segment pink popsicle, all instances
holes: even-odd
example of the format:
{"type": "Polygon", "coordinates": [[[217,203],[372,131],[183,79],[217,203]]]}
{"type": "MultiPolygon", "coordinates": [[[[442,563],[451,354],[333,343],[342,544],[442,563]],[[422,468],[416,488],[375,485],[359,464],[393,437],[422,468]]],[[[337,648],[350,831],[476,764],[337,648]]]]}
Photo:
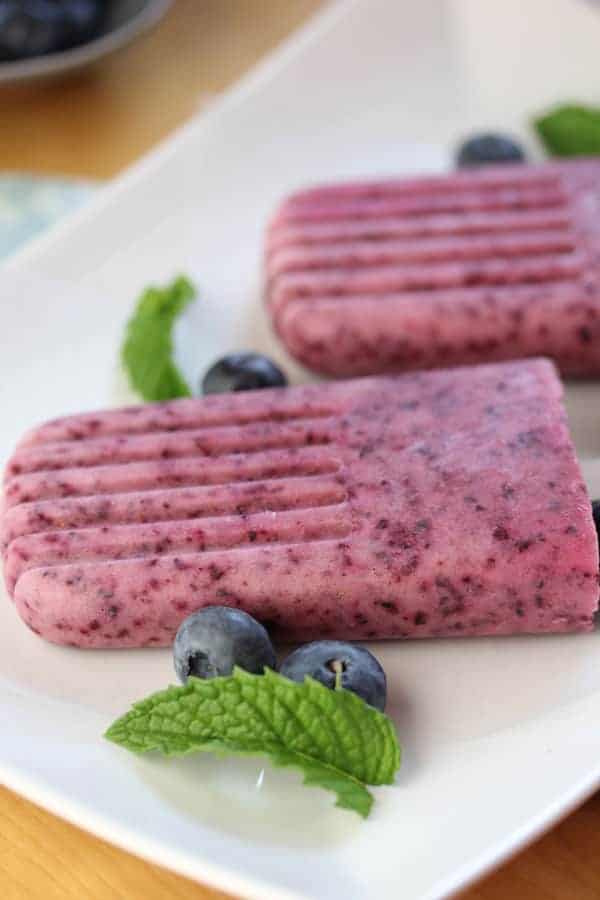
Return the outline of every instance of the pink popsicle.
{"type": "Polygon", "coordinates": [[[360,182],[319,187],[292,195],[281,205],[267,233],[265,269],[267,303],[275,329],[291,353],[309,369],[336,376],[375,374],[543,355],[552,357],[563,372],[574,375],[600,374],[600,160],[579,160],[535,166],[503,166],[445,176],[360,182]]]}
{"type": "Polygon", "coordinates": [[[559,380],[550,362],[537,360],[223,396],[75,416],[50,422],[31,432],[15,452],[6,469],[2,545],[7,585],[26,624],[49,641],[81,647],[127,647],[167,645],[184,617],[207,603],[239,606],[266,623],[283,639],[332,638],[354,639],[590,631],[598,599],[598,549],[589,500],[567,430],[559,380]]]}

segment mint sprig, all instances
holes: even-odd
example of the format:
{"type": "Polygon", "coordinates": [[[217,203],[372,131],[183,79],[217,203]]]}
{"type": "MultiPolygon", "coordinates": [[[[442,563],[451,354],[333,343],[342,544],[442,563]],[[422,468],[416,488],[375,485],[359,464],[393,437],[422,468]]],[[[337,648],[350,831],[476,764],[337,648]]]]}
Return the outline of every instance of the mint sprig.
{"type": "Polygon", "coordinates": [[[595,155],[600,154],[600,108],[589,107],[582,105],[565,105],[556,108],[548,113],[535,119],[533,124],[540,138],[546,149],[551,155],[560,156],[595,155]]]}
{"type": "Polygon", "coordinates": [[[232,675],[208,680],[190,678],[184,686],[172,686],[133,705],[130,711],[114,722],[105,734],[107,739],[133,752],[140,753],[156,750],[168,756],[203,751],[240,755],[266,755],[275,766],[293,766],[303,771],[305,784],[319,786],[337,794],[337,806],[355,811],[365,818],[371,810],[373,798],[366,785],[391,784],[400,763],[400,749],[393,724],[388,717],[371,707],[354,694],[343,689],[332,691],[308,676],[301,685],[267,669],[264,675],[253,675],[237,668],[232,675]]]}
{"type": "Polygon", "coordinates": [[[146,401],[157,402],[191,395],[190,389],[173,360],[172,330],[175,320],[195,296],[195,288],[186,277],[179,277],[165,287],[148,287],[139,298],[134,312],[127,325],[121,352],[122,362],[128,374],[131,385],[146,401]]]}

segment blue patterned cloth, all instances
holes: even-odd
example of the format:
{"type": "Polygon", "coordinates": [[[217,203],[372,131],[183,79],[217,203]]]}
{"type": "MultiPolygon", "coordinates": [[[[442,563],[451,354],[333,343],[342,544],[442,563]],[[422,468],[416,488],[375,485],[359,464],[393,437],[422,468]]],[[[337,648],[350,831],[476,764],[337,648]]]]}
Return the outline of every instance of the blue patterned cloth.
{"type": "Polygon", "coordinates": [[[21,175],[6,174],[0,176],[0,259],[6,257],[67,213],[78,208],[90,198],[95,189],[94,183],[82,181],[21,175]]]}

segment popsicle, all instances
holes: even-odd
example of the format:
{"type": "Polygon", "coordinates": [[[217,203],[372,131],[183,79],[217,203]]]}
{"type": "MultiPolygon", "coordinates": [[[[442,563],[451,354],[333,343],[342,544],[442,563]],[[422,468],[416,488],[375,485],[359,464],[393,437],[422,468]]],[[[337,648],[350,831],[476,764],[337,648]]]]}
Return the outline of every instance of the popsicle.
{"type": "Polygon", "coordinates": [[[190,612],[209,603],[242,607],[284,639],[357,639],[590,631],[598,601],[598,548],[590,504],[568,431],[555,367],[545,359],[206,397],[74,416],[47,422],[24,438],[6,467],[1,539],[6,581],[19,614],[31,629],[50,641],[81,647],[133,647],[169,645],[179,624],[190,612]]]}
{"type": "Polygon", "coordinates": [[[291,354],[312,371],[337,376],[377,374],[543,355],[552,357],[564,374],[600,375],[600,160],[580,160],[534,166],[510,165],[487,167],[445,176],[349,183],[314,188],[296,193],[283,202],[269,228],[266,245],[266,299],[274,327],[291,354]]]}

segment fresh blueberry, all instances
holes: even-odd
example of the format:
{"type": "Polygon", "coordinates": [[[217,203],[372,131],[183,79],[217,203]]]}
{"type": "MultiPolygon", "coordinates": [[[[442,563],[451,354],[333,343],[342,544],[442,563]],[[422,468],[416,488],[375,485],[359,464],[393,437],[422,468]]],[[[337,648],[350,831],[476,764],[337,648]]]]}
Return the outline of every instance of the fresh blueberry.
{"type": "Polygon", "coordinates": [[[303,645],[286,658],[280,668],[280,674],[301,683],[307,675],[320,682],[329,688],[335,689],[338,684],[343,688],[356,694],[373,707],[383,711],[386,700],[386,677],[383,669],[377,659],[366,649],[357,645],[339,641],[325,640],[303,645]]]}
{"type": "Polygon", "coordinates": [[[271,360],[262,355],[254,353],[234,353],[223,357],[213,364],[204,377],[202,383],[202,393],[207,394],[251,390],[263,388],[282,387],[287,384],[286,376],[271,360]]]}
{"type": "Polygon", "coordinates": [[[457,155],[457,167],[469,167],[492,163],[510,163],[523,162],[525,158],[524,150],[515,140],[510,137],[492,133],[476,135],[465,141],[459,148],[457,155]]]}
{"type": "Polygon", "coordinates": [[[181,682],[185,683],[189,675],[201,678],[212,678],[231,674],[235,665],[252,673],[263,674],[265,666],[275,670],[276,664],[275,653],[267,632],[261,624],[242,610],[221,606],[208,606],[187,617],[178,629],[174,643],[174,663],[176,672],[181,682]]]}
{"type": "Polygon", "coordinates": [[[62,6],[64,10],[67,24],[66,35],[65,33],[66,46],[75,46],[98,36],[105,18],[108,4],[106,0],[62,0],[62,6]]]}
{"type": "Polygon", "coordinates": [[[65,49],[82,43],[94,37],[99,31],[106,12],[107,0],[0,0],[0,60],[7,61],[33,57],[65,49]]]}

